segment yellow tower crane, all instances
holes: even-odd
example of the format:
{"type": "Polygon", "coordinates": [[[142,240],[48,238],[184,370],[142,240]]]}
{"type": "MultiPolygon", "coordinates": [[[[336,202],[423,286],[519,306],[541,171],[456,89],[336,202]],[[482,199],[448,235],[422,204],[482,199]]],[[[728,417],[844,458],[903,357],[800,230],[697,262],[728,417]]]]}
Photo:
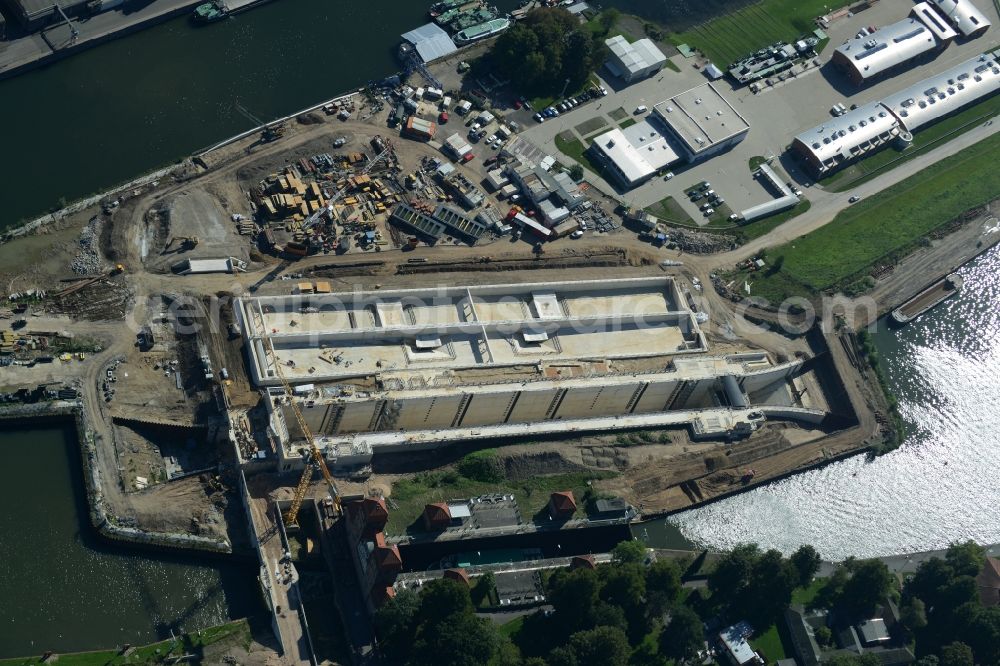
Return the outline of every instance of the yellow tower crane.
{"type": "Polygon", "coordinates": [[[274,368],[287,396],[298,425],[310,448],[310,457],[297,484],[291,505],[284,515],[286,525],[297,526],[297,516],[303,502],[311,480],[314,465],[319,468],[328,486],[338,514],[341,509],[341,498],[333,478],[327,466],[321,450],[316,445],[314,437],[293,397],[293,391],[282,371],[271,338],[266,336],[274,364],[274,368]]]}

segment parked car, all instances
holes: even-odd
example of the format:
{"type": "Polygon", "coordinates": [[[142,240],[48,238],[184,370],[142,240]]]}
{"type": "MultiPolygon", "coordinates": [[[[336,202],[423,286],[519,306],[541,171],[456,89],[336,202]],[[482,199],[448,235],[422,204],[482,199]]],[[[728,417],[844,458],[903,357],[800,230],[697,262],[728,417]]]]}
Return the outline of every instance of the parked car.
{"type": "Polygon", "coordinates": [[[519,100],[515,100],[513,105],[515,110],[519,110],[523,107],[523,103],[519,100]]]}
{"type": "Polygon", "coordinates": [[[715,209],[709,208],[703,211],[704,217],[708,217],[714,214],[714,210],[715,209]]]}
{"type": "Polygon", "coordinates": [[[644,105],[638,105],[634,111],[634,115],[639,115],[647,112],[648,108],[644,105]]]}
{"type": "Polygon", "coordinates": [[[704,211],[708,210],[712,208],[712,204],[710,203],[705,203],[700,206],[700,210],[704,211]]]}
{"type": "Polygon", "coordinates": [[[695,202],[701,199],[706,195],[700,192],[696,192],[690,195],[691,201],[695,202]]]}
{"type": "Polygon", "coordinates": [[[848,201],[852,204],[855,203],[860,200],[861,197],[857,195],[854,195],[850,197],[848,201]]]}
{"type": "Polygon", "coordinates": [[[497,140],[497,138],[496,134],[490,134],[488,138],[486,139],[486,143],[490,143],[491,144],[497,140]]]}
{"type": "Polygon", "coordinates": [[[570,237],[574,239],[578,239],[582,237],[584,234],[583,230],[578,230],[571,233],[570,237]]]}
{"type": "Polygon", "coordinates": [[[674,176],[674,172],[667,172],[664,176],[664,180],[667,181],[671,180],[674,176]]]}
{"type": "Polygon", "coordinates": [[[539,123],[540,123],[544,122],[545,118],[539,113],[536,112],[533,116],[534,120],[539,123]]]}
{"type": "Polygon", "coordinates": [[[503,141],[499,139],[495,140],[490,147],[497,151],[503,145],[503,141]]]}
{"type": "Polygon", "coordinates": [[[607,89],[603,86],[601,86],[600,85],[599,90],[602,96],[606,96],[608,93],[607,89]]]}

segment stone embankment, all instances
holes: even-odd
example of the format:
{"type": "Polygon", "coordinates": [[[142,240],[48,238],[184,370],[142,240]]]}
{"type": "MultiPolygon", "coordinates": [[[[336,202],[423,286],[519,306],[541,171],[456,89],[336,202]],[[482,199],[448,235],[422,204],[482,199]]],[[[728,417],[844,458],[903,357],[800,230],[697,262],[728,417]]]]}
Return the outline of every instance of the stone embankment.
{"type": "Polygon", "coordinates": [[[233,552],[229,540],[182,533],[173,533],[145,530],[138,526],[123,525],[121,520],[110,511],[106,504],[104,489],[93,433],[88,426],[82,405],[75,401],[56,401],[27,405],[6,405],[0,408],[0,420],[33,421],[48,421],[67,418],[74,418],[80,449],[90,520],[97,532],[109,540],[153,547],[164,547],[227,554],[233,552]]]}

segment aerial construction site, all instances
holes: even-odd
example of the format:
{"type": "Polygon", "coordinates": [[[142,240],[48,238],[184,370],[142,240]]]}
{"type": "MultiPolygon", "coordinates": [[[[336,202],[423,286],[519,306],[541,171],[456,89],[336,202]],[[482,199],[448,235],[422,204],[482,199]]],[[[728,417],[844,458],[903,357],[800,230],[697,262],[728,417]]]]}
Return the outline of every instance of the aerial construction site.
{"type": "MultiPolygon", "coordinates": [[[[714,290],[711,261],[679,251],[712,248],[709,234],[679,233],[671,251],[651,246],[626,227],[616,201],[561,174],[552,177],[526,143],[472,160],[453,155],[453,145],[386,136],[387,109],[382,98],[357,95],[237,139],[95,201],[34,234],[0,247],[11,331],[4,334],[4,399],[27,410],[68,409],[79,421],[93,522],[109,538],[218,552],[255,551],[260,562],[259,586],[273,617],[272,629],[289,663],[309,661],[308,633],[294,561],[318,546],[334,572],[339,604],[374,610],[392,591],[410,543],[440,543],[612,525],[677,511],[861,449],[886,427],[877,393],[844,333],[816,328],[789,335],[750,325],[714,290]],[[412,493],[412,479],[453,469],[456,462],[486,448],[496,456],[508,480],[412,493]],[[550,490],[570,509],[561,523],[546,513],[550,490]],[[517,484],[539,478],[546,492],[524,495],[517,484]]],[[[371,626],[344,619],[354,646],[370,645],[371,626]]]]}

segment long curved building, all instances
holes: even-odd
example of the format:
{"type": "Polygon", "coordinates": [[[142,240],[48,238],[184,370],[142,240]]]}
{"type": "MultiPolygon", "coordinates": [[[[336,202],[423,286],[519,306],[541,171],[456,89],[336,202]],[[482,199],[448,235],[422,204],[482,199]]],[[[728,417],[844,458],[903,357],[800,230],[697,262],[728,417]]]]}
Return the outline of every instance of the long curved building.
{"type": "Polygon", "coordinates": [[[790,150],[806,164],[816,177],[823,177],[850,163],[873,153],[898,137],[904,138],[921,128],[988,97],[1000,91],[1000,51],[981,55],[919,82],[880,101],[868,104],[799,134],[793,140],[790,150]]]}

